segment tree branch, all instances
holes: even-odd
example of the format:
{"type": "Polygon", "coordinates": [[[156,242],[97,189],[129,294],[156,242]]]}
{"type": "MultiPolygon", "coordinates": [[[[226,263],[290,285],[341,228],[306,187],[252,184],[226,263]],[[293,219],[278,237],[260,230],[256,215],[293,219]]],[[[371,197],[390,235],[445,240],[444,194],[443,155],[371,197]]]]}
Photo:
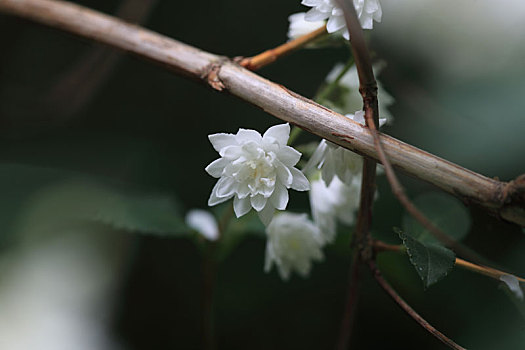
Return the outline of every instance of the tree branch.
{"type": "MultiPolygon", "coordinates": [[[[248,102],[285,121],[289,122],[352,151],[377,160],[378,156],[373,138],[368,129],[353,121],[289,90],[282,86],[269,81],[243,68],[226,58],[208,53],[148,30],[129,24],[110,16],[67,2],[52,0],[0,0],[0,12],[16,15],[100,42],[131,53],[164,66],[169,70],[198,81],[202,81],[217,88],[223,86],[226,91],[248,102]]],[[[412,176],[433,184],[461,199],[465,202],[479,205],[493,214],[515,223],[525,226],[525,204],[523,200],[516,200],[516,195],[509,190],[514,188],[507,183],[494,180],[468,170],[383,134],[379,134],[383,148],[392,165],[412,176]]]]}

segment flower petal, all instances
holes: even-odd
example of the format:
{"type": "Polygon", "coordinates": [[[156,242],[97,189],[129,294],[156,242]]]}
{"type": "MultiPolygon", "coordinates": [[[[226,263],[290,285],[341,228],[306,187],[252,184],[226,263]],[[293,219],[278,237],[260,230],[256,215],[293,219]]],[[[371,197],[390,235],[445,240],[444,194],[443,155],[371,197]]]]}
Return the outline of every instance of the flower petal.
{"type": "Polygon", "coordinates": [[[208,136],[209,139],[212,145],[216,151],[220,153],[221,149],[225,147],[233,145],[237,145],[237,143],[235,139],[235,135],[227,133],[216,133],[218,134],[213,134],[208,136]]]}
{"type": "Polygon", "coordinates": [[[223,158],[219,158],[214,161],[208,165],[205,169],[206,172],[213,177],[217,178],[221,177],[225,167],[227,166],[229,162],[225,159],[223,158]]]}
{"type": "Polygon", "coordinates": [[[329,17],[329,14],[325,13],[320,11],[315,8],[312,8],[306,13],[304,19],[307,21],[311,22],[324,20],[329,17]]]}
{"type": "Polygon", "coordinates": [[[329,33],[333,33],[345,27],[346,24],[343,16],[331,16],[328,21],[326,26],[328,34],[329,33]]]}
{"type": "Polygon", "coordinates": [[[258,215],[262,223],[266,226],[268,226],[272,220],[273,217],[275,212],[275,208],[274,208],[270,205],[266,205],[262,210],[258,212],[258,215]]]}
{"type": "Polygon", "coordinates": [[[222,177],[218,182],[216,188],[216,193],[217,197],[221,197],[221,198],[225,197],[229,198],[233,196],[235,192],[237,185],[236,181],[232,178],[228,177],[222,177]]]}
{"type": "Polygon", "coordinates": [[[324,161],[321,169],[322,173],[322,177],[325,182],[327,186],[329,186],[335,174],[335,163],[333,155],[333,150],[330,150],[326,152],[325,159],[324,161]]]}
{"type": "Polygon", "coordinates": [[[515,276],[511,275],[501,275],[499,279],[506,284],[506,285],[509,289],[514,295],[517,299],[522,300],[524,299],[524,294],[522,289],[521,288],[518,280],[515,276]]]}
{"type": "Polygon", "coordinates": [[[251,204],[254,209],[258,212],[259,212],[266,206],[267,200],[263,195],[258,194],[250,198],[251,204]]]}
{"type": "Polygon", "coordinates": [[[288,190],[282,185],[280,184],[276,184],[274,191],[272,195],[269,199],[271,204],[277,209],[279,210],[283,210],[286,208],[289,198],[288,190]]]}
{"type": "Polygon", "coordinates": [[[235,195],[233,205],[236,216],[238,218],[244,215],[250,211],[251,207],[251,203],[249,198],[242,198],[242,199],[235,195]]]}
{"type": "Polygon", "coordinates": [[[323,139],[319,144],[318,146],[312,155],[303,169],[303,173],[308,173],[315,168],[318,168],[319,165],[323,163],[326,154],[327,148],[327,144],[325,140],[323,139]]]}
{"type": "Polygon", "coordinates": [[[215,218],[209,211],[198,209],[193,209],[188,212],[185,218],[186,224],[201,234],[207,239],[213,241],[218,239],[219,233],[218,224],[215,218]]]}
{"type": "Polygon", "coordinates": [[[216,193],[220,180],[215,184],[208,201],[208,206],[213,206],[226,201],[232,197],[218,197],[216,193]]]}
{"type": "Polygon", "coordinates": [[[238,158],[242,155],[243,151],[242,147],[241,147],[237,145],[230,145],[232,146],[227,146],[221,149],[219,153],[221,156],[229,160],[234,160],[238,158]]]}
{"type": "Polygon", "coordinates": [[[293,169],[290,167],[288,167],[279,162],[276,165],[277,178],[279,182],[281,182],[285,187],[289,188],[291,185],[293,181],[293,177],[292,173],[290,169],[293,169]]]}
{"type": "Polygon", "coordinates": [[[286,146],[280,148],[277,154],[278,159],[284,164],[287,166],[293,166],[297,164],[300,159],[302,154],[298,151],[292,147],[286,146]]]}
{"type": "Polygon", "coordinates": [[[283,124],[281,124],[270,127],[263,135],[263,139],[271,142],[272,140],[271,139],[275,140],[279,144],[282,146],[286,145],[288,141],[290,133],[290,125],[287,123],[283,124]]]}
{"type": "Polygon", "coordinates": [[[239,129],[236,135],[236,141],[240,144],[250,141],[257,142],[255,143],[260,143],[262,139],[260,133],[254,130],[248,129],[241,129],[243,128],[239,129]]]}
{"type": "Polygon", "coordinates": [[[310,6],[311,7],[319,5],[320,1],[318,0],[302,0],[301,4],[306,6],[310,6]]]}
{"type": "Polygon", "coordinates": [[[293,181],[291,185],[291,188],[296,190],[299,191],[306,191],[310,189],[310,184],[308,180],[304,174],[299,170],[295,168],[291,168],[290,170],[293,176],[293,181]]]}

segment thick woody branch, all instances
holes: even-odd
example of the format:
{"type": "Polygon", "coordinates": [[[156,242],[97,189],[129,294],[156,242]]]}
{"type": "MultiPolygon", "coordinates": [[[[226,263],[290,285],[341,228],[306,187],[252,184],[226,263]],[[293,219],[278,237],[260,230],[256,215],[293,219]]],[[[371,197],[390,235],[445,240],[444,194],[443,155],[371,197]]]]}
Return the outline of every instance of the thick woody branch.
{"type": "MultiPolygon", "coordinates": [[[[243,68],[224,57],[211,54],[156,33],[86,8],[66,2],[53,0],[0,0],[0,12],[12,14],[54,27],[131,53],[164,66],[168,69],[184,76],[207,83],[217,89],[222,89],[250,103],[283,120],[299,126],[308,131],[367,157],[378,159],[373,138],[368,129],[353,121],[291,91],[280,85],[267,80],[243,68]]],[[[507,183],[494,180],[473,172],[385,135],[380,134],[381,143],[386,154],[392,165],[410,175],[435,185],[468,203],[477,204],[494,214],[505,219],[525,226],[525,205],[522,192],[516,193],[522,186],[511,186],[507,183]]]]}

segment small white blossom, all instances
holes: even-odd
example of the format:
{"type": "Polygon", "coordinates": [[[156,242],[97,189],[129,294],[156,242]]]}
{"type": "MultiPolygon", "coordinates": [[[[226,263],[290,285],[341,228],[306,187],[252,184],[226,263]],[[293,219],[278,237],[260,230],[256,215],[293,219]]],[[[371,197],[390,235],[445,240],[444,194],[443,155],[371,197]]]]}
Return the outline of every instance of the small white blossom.
{"type": "Polygon", "coordinates": [[[186,224],[193,229],[203,236],[207,239],[213,241],[217,240],[219,236],[219,231],[218,224],[214,216],[209,212],[205,210],[197,209],[193,209],[188,212],[185,218],[186,224]]]}
{"type": "Polygon", "coordinates": [[[299,13],[296,13],[289,16],[288,19],[290,23],[287,35],[290,40],[295,39],[299,37],[312,32],[324,26],[326,22],[322,21],[307,21],[304,19],[305,15],[304,11],[299,13]]]}
{"type": "MultiPolygon", "coordinates": [[[[315,167],[321,170],[323,180],[329,186],[336,175],[346,185],[351,185],[355,177],[362,172],[363,158],[359,155],[353,152],[343,148],[329,141],[322,140],[303,170],[306,173],[315,167]]],[[[345,116],[364,125],[364,111],[358,111],[354,114],[348,114],[345,116]]],[[[380,127],[385,123],[385,119],[380,119],[380,127]]]]}
{"type": "MultiPolygon", "coordinates": [[[[305,15],[305,21],[319,21],[328,19],[327,26],[327,32],[332,33],[339,31],[343,32],[343,37],[349,40],[349,33],[345,21],[343,10],[339,8],[335,0],[302,0],[301,4],[312,7],[305,15]]],[[[361,25],[363,29],[373,29],[373,21],[380,22],[382,15],[382,9],[379,0],[352,0],[361,25]]]]}
{"type": "Polygon", "coordinates": [[[236,134],[218,133],[209,136],[210,142],[221,157],[207,166],[205,170],[212,176],[219,179],[212,191],[207,205],[213,206],[234,197],[234,213],[239,217],[249,212],[252,207],[257,211],[262,222],[267,226],[273,217],[275,209],[284,210],[288,202],[288,189],[290,188],[300,191],[309,190],[309,182],[302,172],[294,167],[301,157],[301,153],[291,147],[287,146],[290,130],[289,124],[283,124],[270,127],[262,136],[255,130],[240,129],[236,134]]]}
{"type": "Polygon", "coordinates": [[[344,184],[336,175],[328,187],[322,179],[312,181],[310,194],[310,203],[312,210],[312,216],[315,223],[320,229],[327,242],[332,242],[336,237],[337,219],[347,225],[351,225],[354,223],[355,213],[359,206],[361,183],[361,175],[354,177],[350,185],[344,184]]]}
{"type": "MultiPolygon", "coordinates": [[[[346,93],[339,97],[340,101],[342,104],[341,108],[335,108],[344,113],[361,109],[363,104],[361,95],[359,92],[359,80],[357,70],[354,64],[339,80],[339,85],[345,89],[346,93]]],[[[378,93],[378,104],[380,116],[390,123],[394,120],[388,109],[394,102],[394,98],[384,89],[380,81],[377,79],[378,93]]],[[[336,77],[338,77],[344,68],[344,64],[338,63],[334,67],[326,77],[326,83],[329,84],[335,81],[336,77]]],[[[374,64],[373,69],[375,75],[378,76],[384,67],[384,63],[380,63],[378,64],[374,64]]]]}
{"type": "Polygon", "coordinates": [[[265,272],[270,271],[273,263],[275,263],[281,278],[285,280],[289,279],[291,272],[295,271],[304,277],[308,275],[311,269],[312,261],[321,261],[324,257],[322,252],[322,248],[325,242],[318,227],[309,220],[306,214],[296,214],[287,212],[276,215],[266,229],[267,237],[267,241],[265,263],[265,272]]]}

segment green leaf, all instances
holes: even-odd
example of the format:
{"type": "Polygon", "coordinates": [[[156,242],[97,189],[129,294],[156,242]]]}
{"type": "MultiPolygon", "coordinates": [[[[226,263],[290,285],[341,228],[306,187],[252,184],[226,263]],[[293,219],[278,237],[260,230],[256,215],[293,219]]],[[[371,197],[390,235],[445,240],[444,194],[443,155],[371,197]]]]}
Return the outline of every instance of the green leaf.
{"type": "Polygon", "coordinates": [[[97,213],[92,219],[109,225],[115,228],[132,232],[147,234],[152,234],[166,236],[172,236],[186,234],[192,230],[185,223],[173,198],[163,195],[158,195],[139,193],[120,193],[117,191],[109,191],[104,194],[104,198],[101,202],[97,213]]]}
{"type": "Polygon", "coordinates": [[[397,229],[396,231],[402,240],[404,245],[406,248],[410,261],[423,281],[425,287],[428,287],[433,284],[444,278],[455,265],[455,253],[452,251],[440,245],[432,243],[424,243],[397,229]]]}
{"type": "MultiPolygon", "coordinates": [[[[440,193],[429,193],[417,197],[414,201],[415,206],[435,225],[455,240],[460,241],[467,235],[471,223],[468,211],[461,202],[451,196],[440,193]]],[[[403,231],[408,233],[418,241],[439,244],[441,243],[425,228],[415,219],[410,214],[405,213],[403,220],[403,231]]]]}

